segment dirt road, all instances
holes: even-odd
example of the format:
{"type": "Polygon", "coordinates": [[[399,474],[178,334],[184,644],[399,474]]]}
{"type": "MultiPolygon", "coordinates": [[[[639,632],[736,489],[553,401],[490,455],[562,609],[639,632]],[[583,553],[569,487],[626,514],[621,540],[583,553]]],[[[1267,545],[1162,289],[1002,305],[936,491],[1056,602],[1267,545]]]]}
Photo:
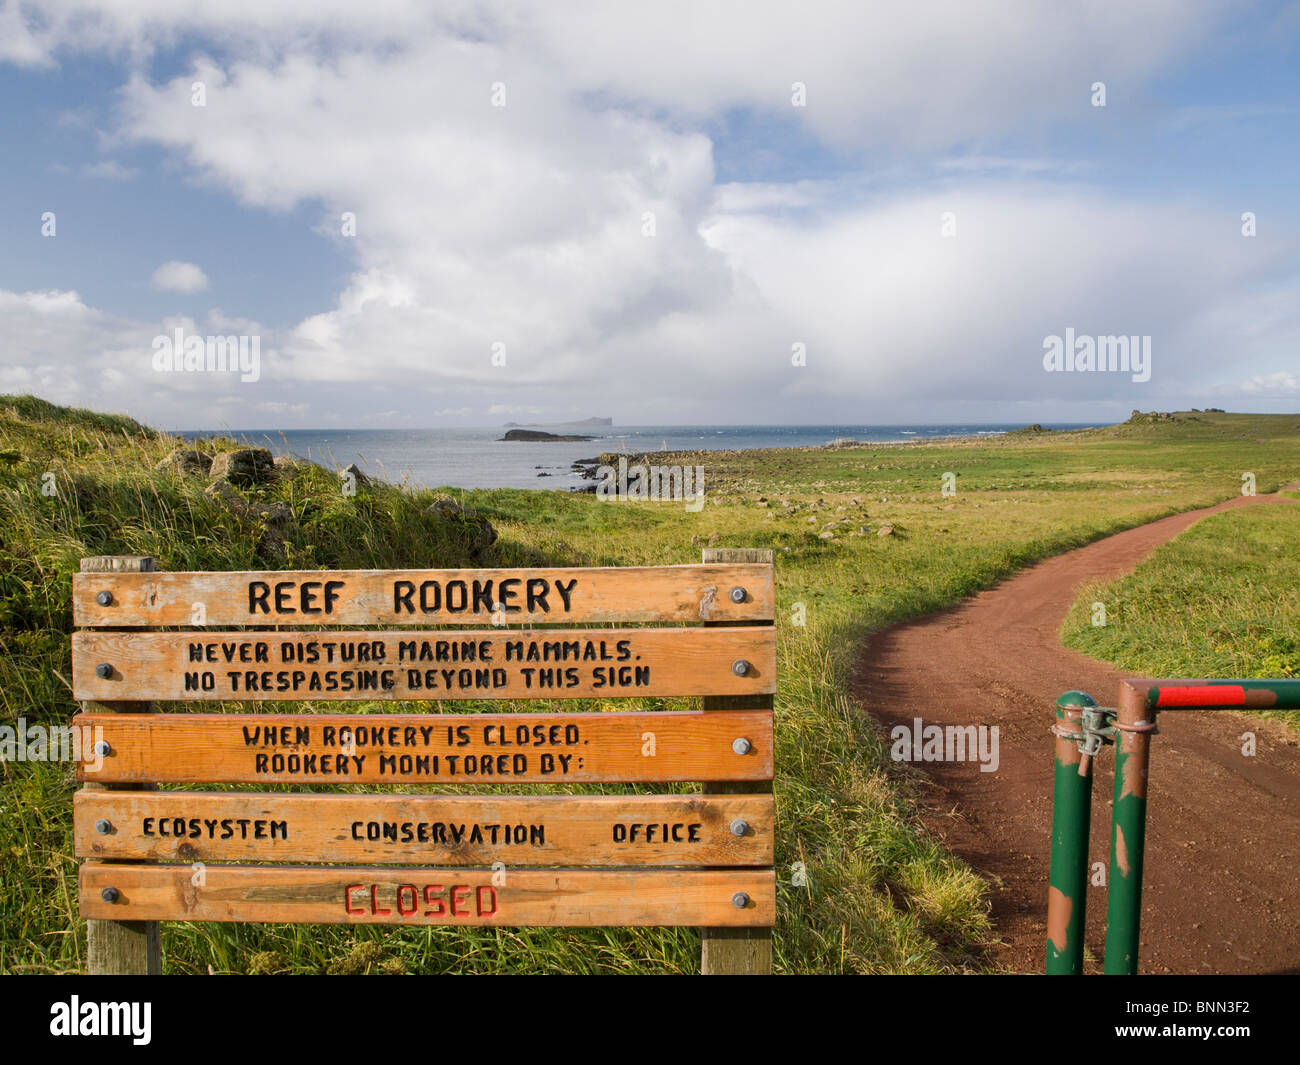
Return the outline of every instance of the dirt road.
{"type": "MultiPolygon", "coordinates": [[[[1043,971],[1052,787],[1052,708],[1057,695],[1072,688],[1089,692],[1102,706],[1114,706],[1121,674],[1110,666],[1061,647],[1057,634],[1081,581],[1120,577],[1164,542],[1205,516],[1230,507],[1295,502],[1263,494],[1165,518],[1045,561],[950,609],[884,630],[869,639],[860,662],[856,693],[882,724],[998,725],[1000,769],[982,773],[976,761],[918,763],[931,784],[923,790],[927,825],[994,884],[993,913],[999,938],[991,962],[1022,973],[1043,971]]],[[[1152,750],[1140,972],[1255,973],[1300,972],[1300,742],[1282,728],[1231,711],[1162,713],[1152,750]],[[1241,734],[1249,729],[1257,735],[1257,755],[1243,756],[1241,734]]],[[[1107,861],[1114,748],[1105,749],[1094,783],[1092,862],[1107,861]]],[[[1091,957],[1102,958],[1106,889],[1089,888],[1086,945],[1091,957]]]]}

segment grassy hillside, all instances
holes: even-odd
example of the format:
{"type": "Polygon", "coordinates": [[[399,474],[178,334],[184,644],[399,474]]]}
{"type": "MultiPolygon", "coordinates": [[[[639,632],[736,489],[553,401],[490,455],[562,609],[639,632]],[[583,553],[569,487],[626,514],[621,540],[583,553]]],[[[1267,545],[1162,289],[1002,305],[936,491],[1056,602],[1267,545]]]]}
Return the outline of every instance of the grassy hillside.
{"type": "MultiPolygon", "coordinates": [[[[1094,582],[1083,587],[1064,625],[1065,644],[1137,675],[1156,677],[1300,677],[1300,636],[1295,628],[1300,602],[1300,506],[1276,506],[1231,511],[1205,519],[1155,551],[1129,575],[1113,582],[1094,582]],[[1105,626],[1093,625],[1093,603],[1105,604],[1105,626]]],[[[1266,716],[1281,718],[1300,728],[1300,711],[1263,711],[1266,716]]]]}
{"type": "MultiPolygon", "coordinates": [[[[433,494],[375,484],[345,497],[333,472],[307,466],[266,487],[238,490],[235,504],[211,496],[201,475],[154,469],[180,442],[124,418],[58,409],[30,397],[0,397],[0,722],[65,723],[77,710],[68,691],[71,577],[85,554],[152,554],[162,569],[331,568],[484,565],[623,565],[697,562],[702,545],[775,547],[777,552],[780,689],[776,699],[779,922],[775,936],[777,968],[786,972],[930,972],[980,970],[989,928],[984,882],[925,835],[911,801],[914,778],[893,764],[871,720],[849,695],[857,645],[866,633],[891,621],[941,607],[1038,558],[1167,513],[1219,501],[1239,491],[1241,471],[1254,471],[1261,493],[1295,478],[1300,468],[1300,417],[1215,415],[1070,433],[1029,433],[982,441],[651,457],[651,461],[703,464],[708,505],[697,514],[675,503],[609,503],[590,496],[511,490],[449,493],[491,520],[501,537],[485,548],[476,523],[428,514],[433,494]],[[808,870],[806,886],[791,883],[796,861],[808,870]]],[[[698,967],[698,937],[692,930],[477,930],[165,924],[165,964],[173,972],[691,972],[698,967]]],[[[75,861],[70,843],[72,770],[56,764],[18,762],[0,765],[0,971],[75,971],[85,962],[84,926],[75,913],[75,861]]],[[[350,704],[355,711],[392,712],[391,705],[350,704]]],[[[206,450],[232,450],[236,442],[215,439],[206,450]]],[[[649,709],[680,703],[644,700],[649,709]]]]}

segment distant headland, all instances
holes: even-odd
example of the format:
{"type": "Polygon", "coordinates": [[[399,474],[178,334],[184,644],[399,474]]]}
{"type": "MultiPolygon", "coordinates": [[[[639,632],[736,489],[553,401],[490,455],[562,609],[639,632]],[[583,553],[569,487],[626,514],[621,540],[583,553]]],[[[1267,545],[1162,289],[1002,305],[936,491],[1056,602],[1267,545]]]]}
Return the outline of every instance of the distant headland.
{"type": "Polygon", "coordinates": [[[590,435],[581,435],[575,431],[610,428],[613,423],[611,418],[592,417],[583,420],[559,423],[523,423],[507,422],[504,427],[508,430],[500,441],[540,441],[567,442],[591,440],[597,438],[590,435]]]}

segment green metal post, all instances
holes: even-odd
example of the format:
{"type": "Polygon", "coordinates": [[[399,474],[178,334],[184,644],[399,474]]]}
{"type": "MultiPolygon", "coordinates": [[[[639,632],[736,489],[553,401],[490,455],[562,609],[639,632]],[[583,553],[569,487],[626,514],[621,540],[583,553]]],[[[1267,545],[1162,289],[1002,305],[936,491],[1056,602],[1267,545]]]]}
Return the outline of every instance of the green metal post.
{"type": "Polygon", "coordinates": [[[1150,735],[1154,731],[1156,711],[1148,708],[1145,692],[1125,682],[1121,687],[1116,724],[1115,746],[1116,754],[1104,970],[1106,974],[1136,974],[1138,965],[1140,917],[1145,838],[1150,735]]]}
{"type": "Polygon", "coordinates": [[[1082,709],[1097,706],[1091,696],[1078,690],[1061,694],[1056,703],[1054,795],[1049,886],[1046,973],[1050,975],[1080,975],[1083,969],[1083,940],[1085,921],[1092,784],[1092,758],[1081,754],[1077,741],[1082,738],[1082,709]]]}

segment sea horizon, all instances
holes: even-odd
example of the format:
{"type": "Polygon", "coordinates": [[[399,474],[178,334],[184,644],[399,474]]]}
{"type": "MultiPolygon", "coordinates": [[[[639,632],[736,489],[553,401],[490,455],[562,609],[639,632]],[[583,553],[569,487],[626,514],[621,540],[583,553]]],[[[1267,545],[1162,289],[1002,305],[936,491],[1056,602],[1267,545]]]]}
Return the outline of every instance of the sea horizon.
{"type": "MultiPolygon", "coordinates": [[[[274,455],[294,455],[337,470],[354,463],[366,474],[392,483],[427,488],[446,487],[468,489],[515,488],[569,490],[585,484],[573,463],[609,452],[645,453],[659,451],[752,450],[824,446],[842,438],[879,445],[972,436],[996,436],[1023,427],[1026,423],[884,423],[883,424],[610,426],[588,429],[586,441],[502,441],[507,428],[532,428],[528,425],[409,429],[193,429],[172,431],[185,440],[221,436],[270,449],[274,455]]],[[[1040,423],[1054,430],[1083,429],[1103,423],[1040,423]]]]}

